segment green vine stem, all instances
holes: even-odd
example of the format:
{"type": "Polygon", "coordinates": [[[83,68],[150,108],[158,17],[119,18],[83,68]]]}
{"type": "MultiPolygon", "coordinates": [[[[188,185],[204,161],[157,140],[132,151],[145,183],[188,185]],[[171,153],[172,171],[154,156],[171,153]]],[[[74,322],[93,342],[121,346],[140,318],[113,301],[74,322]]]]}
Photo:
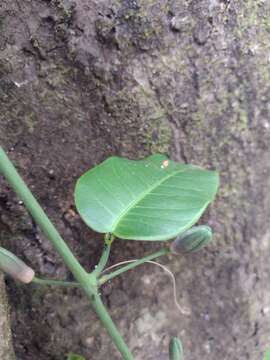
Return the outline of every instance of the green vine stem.
{"type": "Polygon", "coordinates": [[[57,280],[45,279],[41,279],[37,277],[34,277],[32,281],[32,283],[39,285],[57,286],[70,287],[80,287],[80,284],[77,282],[72,282],[57,280]]]}
{"type": "MultiPolygon", "coordinates": [[[[95,274],[97,278],[101,275],[101,276],[97,283],[97,286],[100,286],[104,284],[108,281],[120,275],[125,272],[145,263],[152,260],[167,254],[171,251],[167,248],[163,248],[156,252],[146,256],[131,263],[116,270],[111,272],[108,274],[103,275],[101,274],[107,270],[103,270],[107,262],[109,249],[105,244],[104,249],[102,254],[98,265],[95,270],[91,274],[91,275],[95,274]]],[[[82,287],[78,282],[73,282],[51,279],[42,279],[35,276],[31,282],[40,285],[50,285],[70,287],[82,287]]]]}
{"type": "Polygon", "coordinates": [[[167,248],[163,248],[158,251],[143,258],[139,259],[112,272],[108,274],[103,275],[98,281],[98,285],[101,285],[112,279],[117,276],[140,265],[146,262],[154,259],[167,254],[171,251],[167,248]]]}
{"type": "Polygon", "coordinates": [[[97,277],[102,272],[106,265],[109,257],[111,245],[110,243],[106,243],[105,242],[103,251],[99,261],[98,264],[95,269],[95,270],[91,273],[97,277]]]}
{"type": "Polygon", "coordinates": [[[113,322],[98,293],[96,281],[96,277],[86,272],[75,257],[52,223],[49,219],[20,176],[2,148],[0,146],[0,173],[2,173],[8,182],[22,200],[30,213],[43,232],[52,243],[66,265],[73,274],[75,278],[80,284],[100,319],[103,325],[107,330],[119,352],[121,353],[124,360],[132,360],[134,359],[131,353],[113,322]]]}

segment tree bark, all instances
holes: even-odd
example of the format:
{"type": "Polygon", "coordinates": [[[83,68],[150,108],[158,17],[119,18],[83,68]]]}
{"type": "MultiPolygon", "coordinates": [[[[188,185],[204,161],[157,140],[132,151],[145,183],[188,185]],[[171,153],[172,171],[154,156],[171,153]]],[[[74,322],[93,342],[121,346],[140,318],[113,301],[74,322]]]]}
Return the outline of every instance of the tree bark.
{"type": "MultiPolygon", "coordinates": [[[[137,359],[168,359],[168,341],[175,334],[182,338],[187,360],[220,358],[229,360],[259,359],[269,342],[270,292],[268,253],[270,249],[269,206],[270,165],[269,160],[270,122],[269,109],[270,79],[269,2],[261,0],[244,1],[200,0],[179,1],[173,0],[146,1],[112,0],[95,1],[77,0],[2,1],[0,8],[0,141],[17,165],[20,172],[84,265],[89,269],[95,265],[101,250],[100,236],[90,231],[81,221],[74,210],[73,192],[75,181],[84,171],[113,154],[138,159],[155,152],[168,153],[173,159],[220,170],[221,186],[218,198],[203,218],[215,230],[215,242],[205,250],[187,257],[163,260],[176,275],[178,300],[192,311],[190,316],[179,314],[172,301],[172,290],[164,274],[148,265],[129,274],[103,289],[103,294],[114,317],[137,359]]],[[[57,290],[18,286],[9,280],[8,287],[13,315],[14,345],[18,359],[63,359],[69,351],[82,353],[88,359],[119,358],[109,339],[78,290],[57,290]]],[[[49,244],[5,182],[1,180],[0,197],[0,215],[1,243],[21,256],[44,277],[69,278],[69,274],[49,244]]],[[[114,244],[111,263],[137,257],[158,247],[152,244],[119,241],[114,244]]]]}
{"type": "Polygon", "coordinates": [[[3,285],[3,279],[1,274],[0,276],[0,359],[7,360],[14,360],[15,358],[12,343],[11,337],[10,324],[9,311],[7,298],[4,286],[3,285]]]}

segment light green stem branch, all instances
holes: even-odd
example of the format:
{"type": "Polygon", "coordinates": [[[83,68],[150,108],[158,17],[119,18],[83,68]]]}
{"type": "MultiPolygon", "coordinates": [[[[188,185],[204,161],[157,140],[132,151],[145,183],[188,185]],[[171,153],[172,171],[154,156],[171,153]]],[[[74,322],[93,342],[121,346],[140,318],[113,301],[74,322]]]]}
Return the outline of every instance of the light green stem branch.
{"type": "MultiPolygon", "coordinates": [[[[96,313],[99,317],[102,323],[108,332],[112,339],[114,343],[118,348],[124,360],[135,360],[125,343],[123,339],[119,334],[119,333],[110,317],[110,316],[99,295],[95,294],[93,297],[92,301],[92,305],[94,308],[96,313]]],[[[111,359],[111,357],[108,353],[108,355],[105,359],[111,359]]]]}
{"type": "Polygon", "coordinates": [[[106,265],[109,257],[111,245],[112,244],[106,243],[104,244],[104,248],[100,259],[98,264],[95,269],[95,270],[91,273],[97,277],[101,272],[102,272],[106,265]]]}
{"type": "Polygon", "coordinates": [[[134,359],[118,330],[115,326],[109,314],[103,304],[97,292],[96,277],[91,274],[88,274],[79,263],[69,248],[45,213],[36,200],[29,189],[24,182],[7,156],[1,146],[0,148],[0,173],[2,173],[8,182],[23,201],[26,207],[29,211],[38,225],[51,242],[69,269],[73,274],[75,278],[81,285],[102,323],[112,338],[115,345],[122,355],[124,360],[132,360],[134,359]]]}
{"type": "Polygon", "coordinates": [[[127,265],[122,267],[119,269],[108,274],[103,275],[100,279],[99,278],[98,284],[101,285],[119,275],[140,265],[148,261],[152,260],[161,256],[164,255],[168,254],[170,251],[168,248],[164,248],[160,250],[143,258],[133,262],[127,265]]]}
{"type": "Polygon", "coordinates": [[[45,279],[41,279],[36,277],[35,276],[31,282],[40,285],[58,286],[71,287],[81,287],[81,285],[77,282],[72,282],[57,280],[45,279]]]}

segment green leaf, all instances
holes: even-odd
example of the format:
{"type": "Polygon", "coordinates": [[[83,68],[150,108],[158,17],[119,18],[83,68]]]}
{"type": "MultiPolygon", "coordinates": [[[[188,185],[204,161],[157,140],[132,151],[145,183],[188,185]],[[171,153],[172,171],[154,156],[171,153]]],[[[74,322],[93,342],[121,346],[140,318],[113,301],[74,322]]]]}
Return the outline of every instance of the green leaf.
{"type": "Polygon", "coordinates": [[[83,357],[79,355],[71,353],[69,353],[67,359],[68,360],[86,360],[85,357],[83,357]]]}
{"type": "Polygon", "coordinates": [[[264,356],[263,360],[270,360],[270,348],[268,348],[264,356]]]}
{"type": "Polygon", "coordinates": [[[210,202],[214,199],[218,186],[218,172],[209,171],[190,165],[177,163],[158,153],[143,160],[135,161],[117,157],[111,157],[99,165],[82,175],[77,182],[75,190],[75,200],[76,206],[83,220],[95,231],[103,233],[112,233],[116,236],[123,239],[146,240],[166,240],[171,239],[192,226],[200,217],[210,202]]]}

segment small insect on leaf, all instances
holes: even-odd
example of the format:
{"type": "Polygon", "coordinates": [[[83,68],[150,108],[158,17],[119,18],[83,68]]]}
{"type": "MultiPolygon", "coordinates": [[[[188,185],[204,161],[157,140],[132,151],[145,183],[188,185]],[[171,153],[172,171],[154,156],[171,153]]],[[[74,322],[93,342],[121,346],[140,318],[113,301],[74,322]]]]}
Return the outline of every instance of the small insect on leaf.
{"type": "Polygon", "coordinates": [[[24,283],[30,283],[33,279],[35,274],[33,269],[32,269],[16,256],[12,253],[5,249],[1,247],[0,248],[0,270],[4,271],[7,274],[20,281],[24,283]]]}
{"type": "Polygon", "coordinates": [[[169,160],[164,160],[162,164],[161,168],[165,168],[169,166],[169,160]]]}

